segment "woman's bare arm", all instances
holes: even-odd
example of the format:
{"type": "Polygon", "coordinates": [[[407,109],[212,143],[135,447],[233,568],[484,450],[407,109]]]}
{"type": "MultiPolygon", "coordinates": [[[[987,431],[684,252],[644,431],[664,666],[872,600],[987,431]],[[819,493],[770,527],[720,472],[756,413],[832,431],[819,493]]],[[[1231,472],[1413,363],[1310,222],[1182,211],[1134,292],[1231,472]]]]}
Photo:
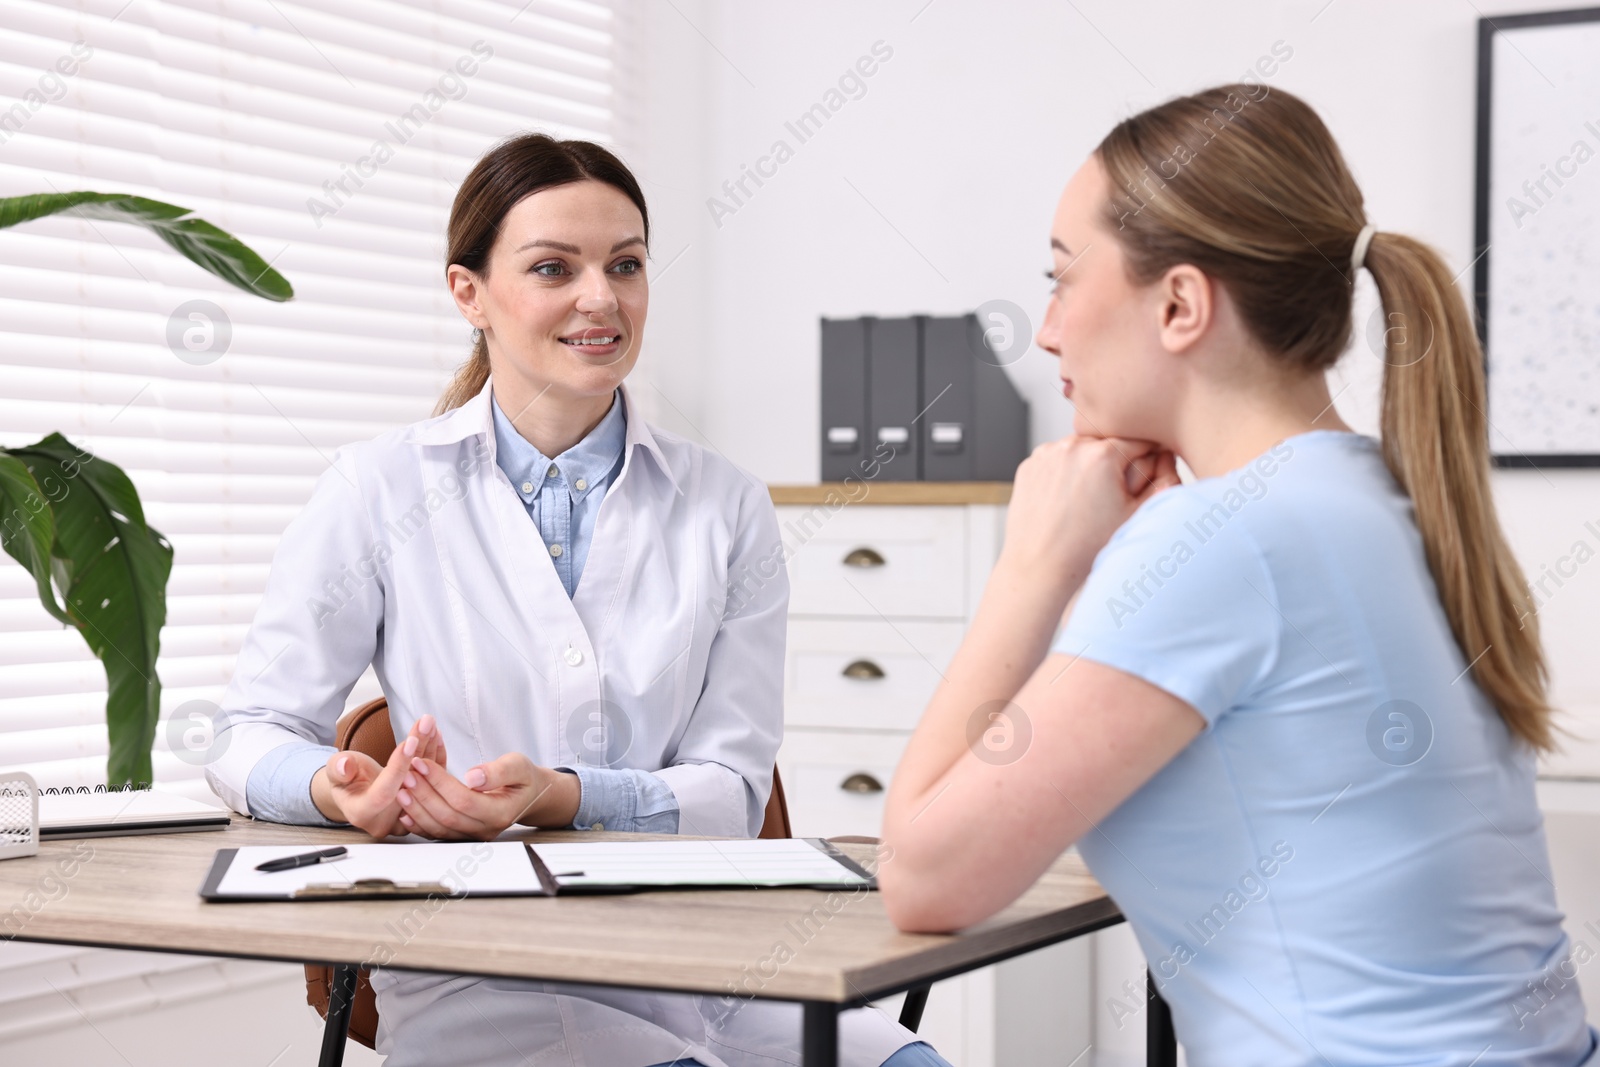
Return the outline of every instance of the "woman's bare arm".
{"type": "Polygon", "coordinates": [[[1014,900],[1055,858],[1175,756],[1205,726],[1201,715],[1187,703],[1140,679],[1090,660],[1046,654],[1058,625],[1108,538],[1148,496],[1178,482],[1172,458],[1136,441],[1071,438],[1041,446],[1019,468],[1002,552],[973,623],[906,750],[887,797],[883,836],[893,852],[878,874],[890,917],[905,930],[949,930],[977,922],[1014,900]]]}

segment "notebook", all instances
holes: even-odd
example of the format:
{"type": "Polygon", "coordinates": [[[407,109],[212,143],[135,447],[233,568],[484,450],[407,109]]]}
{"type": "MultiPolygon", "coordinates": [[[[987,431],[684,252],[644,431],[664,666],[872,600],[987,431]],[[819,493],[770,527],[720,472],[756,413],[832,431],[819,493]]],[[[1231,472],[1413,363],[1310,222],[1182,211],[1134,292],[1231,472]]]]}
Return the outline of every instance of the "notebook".
{"type": "Polygon", "coordinates": [[[91,792],[87,787],[39,790],[39,820],[41,840],[211,830],[227,826],[231,820],[228,811],[212,805],[156,790],[108,790],[102,785],[91,792]]]}
{"type": "Polygon", "coordinates": [[[874,877],[829,843],[817,838],[707,841],[612,841],[587,843],[465,842],[354,843],[344,857],[286,871],[262,872],[255,869],[261,863],[314,850],[307,846],[249,846],[218,850],[199,895],[213,902],[449,896],[551,896],[575,893],[632,892],[649,889],[778,887],[827,889],[876,888],[874,877]]]}

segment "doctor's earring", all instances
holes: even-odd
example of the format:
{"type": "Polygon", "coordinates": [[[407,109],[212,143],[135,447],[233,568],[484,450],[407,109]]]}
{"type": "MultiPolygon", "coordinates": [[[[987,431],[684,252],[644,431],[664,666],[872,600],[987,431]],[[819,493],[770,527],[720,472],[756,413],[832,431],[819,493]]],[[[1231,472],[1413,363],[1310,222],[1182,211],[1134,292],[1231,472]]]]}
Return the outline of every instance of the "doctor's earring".
{"type": "Polygon", "coordinates": [[[473,344],[476,345],[482,340],[483,332],[481,328],[473,327],[470,332],[470,338],[473,344]]]}

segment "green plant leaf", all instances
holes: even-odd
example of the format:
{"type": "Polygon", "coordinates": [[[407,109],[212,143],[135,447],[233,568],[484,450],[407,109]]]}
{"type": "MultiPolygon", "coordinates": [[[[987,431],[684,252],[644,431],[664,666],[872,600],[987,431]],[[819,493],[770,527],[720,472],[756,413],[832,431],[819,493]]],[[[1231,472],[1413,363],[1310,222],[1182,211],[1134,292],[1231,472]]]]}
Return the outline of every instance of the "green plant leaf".
{"type": "Polygon", "coordinates": [[[191,214],[189,209],[129,194],[77,191],[65,193],[34,194],[0,199],[0,229],[57,213],[140,225],[152,231],[174,249],[209,272],[243,290],[273,301],[287,301],[294,296],[291,284],[252,249],[222,229],[191,214]]]}
{"type": "Polygon", "coordinates": [[[7,450],[0,449],[0,547],[30,571],[36,582],[41,603],[51,615],[63,623],[70,624],[71,619],[58,601],[51,582],[51,554],[55,531],[53,512],[38,485],[24,463],[7,450]]]}
{"type": "Polygon", "coordinates": [[[108,785],[147,784],[152,780],[150,753],[159,716],[160,683],[156,671],[160,632],[166,616],[166,585],[172,565],[172,548],[163,536],[146,524],[139,497],[123,470],[79,449],[57,432],[32,445],[9,450],[23,464],[54,511],[53,574],[57,588],[64,591],[68,616],[105,667],[108,685],[107,720],[109,738],[108,785]]]}

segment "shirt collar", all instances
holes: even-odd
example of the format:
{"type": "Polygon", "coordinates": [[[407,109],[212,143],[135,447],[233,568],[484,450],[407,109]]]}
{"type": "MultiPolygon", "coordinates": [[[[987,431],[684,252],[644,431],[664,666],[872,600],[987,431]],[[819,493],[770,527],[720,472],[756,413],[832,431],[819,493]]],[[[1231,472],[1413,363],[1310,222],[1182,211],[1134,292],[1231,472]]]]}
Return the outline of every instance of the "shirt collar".
{"type": "MultiPolygon", "coordinates": [[[[406,438],[409,442],[424,445],[441,445],[454,444],[475,436],[484,439],[488,448],[494,449],[497,443],[494,422],[491,378],[478,393],[455,410],[411,426],[406,438]]],[[[682,492],[665,452],[640,414],[626,382],[618,386],[618,393],[623,402],[624,410],[620,416],[625,425],[624,451],[631,455],[637,445],[652,454],[662,474],[678,493],[682,492]]]]}
{"type": "Polygon", "coordinates": [[[623,403],[616,397],[603,418],[585,437],[556,457],[547,457],[517,430],[496,399],[491,401],[496,447],[496,461],[526,498],[536,494],[553,479],[563,482],[574,499],[580,499],[614,471],[624,450],[627,421],[623,403]],[[548,474],[553,467],[557,474],[548,474]]]}

